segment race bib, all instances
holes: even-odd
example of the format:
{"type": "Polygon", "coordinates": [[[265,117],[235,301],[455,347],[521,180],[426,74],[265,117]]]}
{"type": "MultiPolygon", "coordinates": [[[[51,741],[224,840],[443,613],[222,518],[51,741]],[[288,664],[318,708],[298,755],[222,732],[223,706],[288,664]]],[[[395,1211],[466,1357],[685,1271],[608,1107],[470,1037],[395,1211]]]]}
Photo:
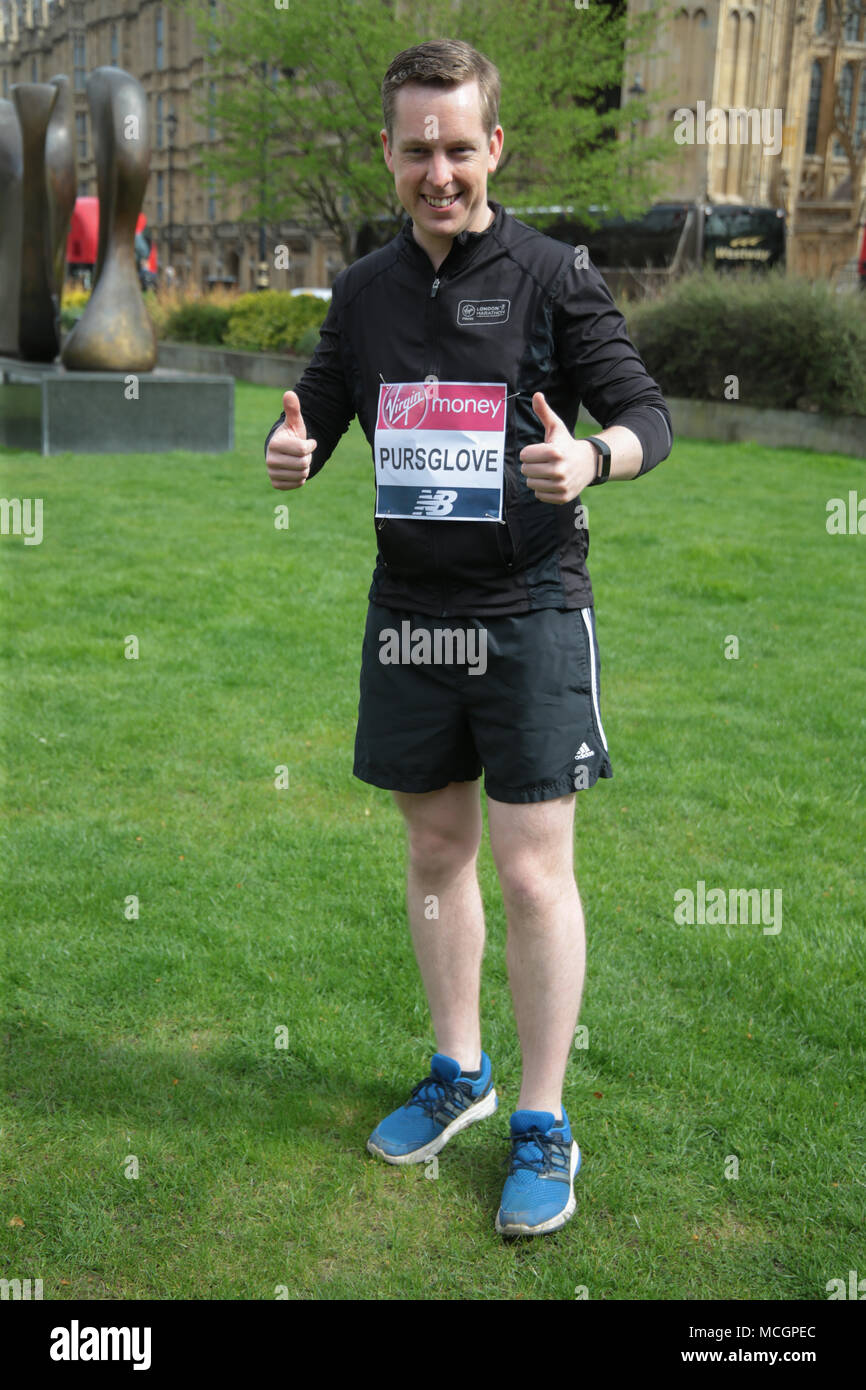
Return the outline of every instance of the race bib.
{"type": "Polygon", "coordinates": [[[502,521],[505,435],[506,384],[431,381],[425,382],[381,384],[374,442],[376,489],[376,517],[493,521],[502,521]]]}

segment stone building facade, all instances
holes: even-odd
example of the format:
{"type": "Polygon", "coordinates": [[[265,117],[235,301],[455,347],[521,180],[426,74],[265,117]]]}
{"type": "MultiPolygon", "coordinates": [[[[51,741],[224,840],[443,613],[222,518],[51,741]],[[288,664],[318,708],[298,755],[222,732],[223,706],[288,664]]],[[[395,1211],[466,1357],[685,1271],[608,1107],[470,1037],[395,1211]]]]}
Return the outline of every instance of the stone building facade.
{"type": "MultiPolygon", "coordinates": [[[[786,209],[789,268],[816,277],[834,279],[851,267],[862,239],[863,206],[866,190],[866,0],[841,0],[841,22],[834,33],[839,0],[692,0],[672,10],[669,27],[658,35],[653,56],[631,61],[623,87],[627,91],[638,76],[654,112],[643,128],[650,134],[674,133],[683,107],[694,113],[696,137],[702,125],[707,136],[711,112],[723,113],[713,133],[728,135],[726,141],[681,144],[670,168],[666,196],[675,199],[771,204],[786,209]],[[853,191],[851,166],[833,128],[837,93],[846,109],[849,125],[864,154],[853,191]],[[748,121],[748,143],[742,140],[743,121],[730,121],[733,108],[765,117],[760,139],[755,116],[748,121]],[[737,144],[730,138],[736,123],[737,144]]],[[[646,8],[646,0],[628,0],[632,13],[646,8]]]]}
{"type": "Polygon", "coordinates": [[[97,196],[97,185],[86,78],[98,66],[114,64],[135,75],[147,92],[152,144],[150,175],[142,209],[157,245],[161,280],[171,264],[177,282],[205,289],[219,282],[248,291],[265,284],[278,290],[306,286],[329,287],[342,264],[336,239],[328,230],[291,222],[266,223],[264,273],[259,259],[261,227],[245,218],[240,192],[220,193],[215,178],[202,175],[201,150],[217,137],[214,128],[196,117],[195,108],[206,103],[209,78],[207,43],[198,36],[192,16],[157,0],[0,0],[0,95],[7,98],[15,82],[45,82],[60,72],[69,76],[74,92],[79,196],[97,196]],[[171,150],[169,116],[173,111],[178,121],[171,150]],[[288,247],[288,254],[274,255],[277,246],[288,247]]]}
{"type": "MultiPolygon", "coordinates": [[[[653,113],[641,128],[648,134],[670,133],[673,155],[664,196],[674,199],[773,204],[787,211],[789,267],[820,278],[834,278],[851,265],[859,244],[857,220],[864,194],[865,153],[855,177],[833,130],[834,101],[839,94],[850,115],[853,132],[866,146],[866,0],[686,0],[656,31],[655,51],[626,65],[623,102],[638,76],[653,113]],[[764,127],[749,125],[750,138],[734,137],[730,111],[744,110],[764,119],[764,127]],[[685,109],[694,113],[694,140],[674,144],[678,117],[685,109]],[[838,32],[833,31],[834,8],[841,2],[850,12],[838,32]],[[714,141],[721,119],[729,138],[714,141]]],[[[213,126],[195,116],[194,107],[206,104],[211,82],[207,41],[199,38],[192,16],[158,0],[0,0],[0,94],[7,97],[13,81],[44,81],[61,72],[73,79],[80,194],[97,194],[85,79],[96,66],[114,63],[136,75],[148,93],[152,138],[151,172],[143,209],[156,239],[162,269],[173,264],[178,281],[202,287],[227,282],[247,291],[265,283],[277,288],[330,285],[343,261],[336,238],[325,228],[282,222],[264,227],[265,261],[258,258],[263,229],[245,218],[241,192],[223,193],[202,175],[202,150],[217,137],[213,126]],[[288,247],[288,267],[273,253],[276,246],[288,247]],[[169,116],[177,116],[176,134],[170,143],[169,116]]],[[[649,0],[627,0],[632,12],[645,8],[649,0]]],[[[213,12],[218,0],[201,0],[213,12]]]]}

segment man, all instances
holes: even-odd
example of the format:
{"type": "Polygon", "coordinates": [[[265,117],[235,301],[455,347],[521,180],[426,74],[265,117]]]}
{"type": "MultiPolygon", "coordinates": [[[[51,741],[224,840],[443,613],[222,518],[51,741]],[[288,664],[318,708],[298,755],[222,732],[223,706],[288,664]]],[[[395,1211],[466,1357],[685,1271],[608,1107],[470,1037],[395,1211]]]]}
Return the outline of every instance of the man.
{"type": "Polygon", "coordinates": [[[508,924],[507,961],[523,1064],[521,1091],[511,1121],[511,1162],[495,1225],[506,1236],[558,1230],[573,1213],[580,1154],[562,1104],[562,1087],[584,985],[584,918],[573,869],[574,792],[612,774],[599,708],[599,662],[580,492],[601,480],[634,478],[668,456],[672,441],[669,413],[599,275],[580,252],[524,226],[487,195],[487,179],[502,155],[498,72],[488,59],[460,41],[430,41],[396,55],[383,81],[383,155],[409,219],[393,241],[339,273],[316,353],[267,438],[266,464],[274,488],[299,488],[321,468],[356,413],[374,452],[378,545],[363,648],[354,775],[391,791],[408,827],[408,920],[437,1040],[429,1074],[371,1134],[367,1148],[391,1164],[423,1162],[457,1133],[497,1109],[490,1059],[480,1046],[479,991],[485,924],[475,865],[482,827],[479,776],[484,769],[492,853],[502,889],[508,924]],[[604,428],[592,443],[572,437],[581,397],[604,428]]]}

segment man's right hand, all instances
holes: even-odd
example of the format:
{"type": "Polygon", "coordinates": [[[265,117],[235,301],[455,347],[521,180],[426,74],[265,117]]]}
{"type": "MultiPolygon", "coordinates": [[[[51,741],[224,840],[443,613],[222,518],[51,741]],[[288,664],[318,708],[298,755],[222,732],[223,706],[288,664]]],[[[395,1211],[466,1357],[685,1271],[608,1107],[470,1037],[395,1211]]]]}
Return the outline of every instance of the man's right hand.
{"type": "Polygon", "coordinates": [[[287,390],[282,398],[285,420],[271,437],[266,454],[266,463],[272,486],[278,489],[285,490],[302,486],[309,473],[312,454],[317,446],[317,441],[306,438],[306,429],[302,418],[298,396],[293,390],[287,390]]]}

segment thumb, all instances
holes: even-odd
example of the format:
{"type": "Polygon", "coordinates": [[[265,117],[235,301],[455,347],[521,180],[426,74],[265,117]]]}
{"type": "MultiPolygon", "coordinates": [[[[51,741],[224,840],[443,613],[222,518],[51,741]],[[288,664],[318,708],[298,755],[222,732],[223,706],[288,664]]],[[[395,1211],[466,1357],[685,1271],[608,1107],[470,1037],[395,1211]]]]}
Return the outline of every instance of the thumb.
{"type": "Polygon", "coordinates": [[[551,408],[542,392],[535,392],[532,398],[532,405],[534,413],[538,416],[545,428],[545,442],[550,442],[555,430],[560,427],[564,428],[563,423],[551,408]]]}
{"type": "Polygon", "coordinates": [[[302,417],[299,399],[296,393],[292,390],[287,390],[283,397],[283,407],[285,414],[285,424],[298,438],[306,439],[306,429],[302,417]]]}

